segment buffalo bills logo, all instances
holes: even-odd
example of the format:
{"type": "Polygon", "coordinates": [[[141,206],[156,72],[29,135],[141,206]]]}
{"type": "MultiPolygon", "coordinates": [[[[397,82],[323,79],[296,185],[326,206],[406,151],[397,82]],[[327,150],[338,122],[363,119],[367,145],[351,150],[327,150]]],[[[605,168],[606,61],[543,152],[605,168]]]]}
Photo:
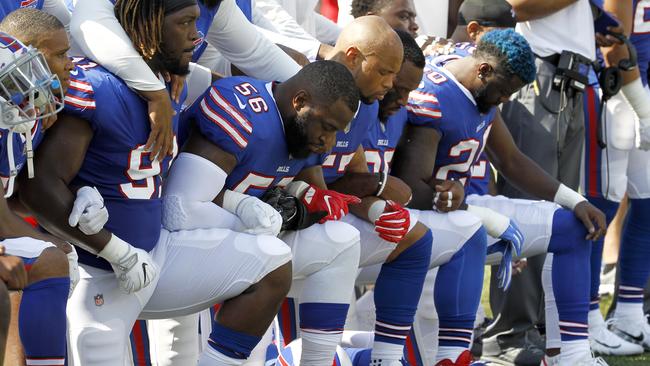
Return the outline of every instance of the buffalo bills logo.
{"type": "Polygon", "coordinates": [[[21,0],[20,7],[22,8],[26,8],[30,7],[35,8],[37,4],[38,0],[23,0],[22,2],[21,0]]]}
{"type": "Polygon", "coordinates": [[[197,31],[198,35],[198,37],[193,43],[194,47],[196,48],[201,45],[204,41],[205,36],[203,32],[201,31],[197,31]]]}
{"type": "Polygon", "coordinates": [[[100,293],[94,296],[95,305],[98,306],[98,307],[103,305],[104,303],[104,301],[103,294],[100,293]]]}

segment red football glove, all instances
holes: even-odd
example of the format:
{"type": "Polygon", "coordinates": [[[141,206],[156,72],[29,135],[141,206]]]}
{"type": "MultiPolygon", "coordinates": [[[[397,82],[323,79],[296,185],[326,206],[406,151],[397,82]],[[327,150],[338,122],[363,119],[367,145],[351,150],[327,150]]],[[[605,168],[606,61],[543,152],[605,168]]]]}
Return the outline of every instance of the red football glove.
{"type": "Polygon", "coordinates": [[[399,243],[408,232],[410,225],[410,216],[408,210],[400,205],[400,204],[387,199],[384,211],[374,223],[375,225],[375,230],[381,238],[387,241],[395,243],[399,243]]]}
{"type": "Polygon", "coordinates": [[[348,204],[359,204],[361,201],[358,197],[329,190],[324,190],[303,182],[293,182],[287,187],[287,191],[300,198],[301,202],[305,205],[309,213],[324,212],[328,214],[319,221],[321,224],[329,220],[339,220],[345,215],[349,213],[348,204]]]}

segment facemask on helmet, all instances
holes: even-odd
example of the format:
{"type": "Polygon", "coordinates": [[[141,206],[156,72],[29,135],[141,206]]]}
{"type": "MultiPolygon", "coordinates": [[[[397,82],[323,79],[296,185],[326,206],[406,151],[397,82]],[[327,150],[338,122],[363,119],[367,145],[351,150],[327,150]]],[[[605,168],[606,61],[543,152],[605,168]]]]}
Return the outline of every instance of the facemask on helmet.
{"type": "Polygon", "coordinates": [[[17,172],[14,161],[13,150],[13,133],[25,134],[25,152],[27,159],[28,173],[29,177],[33,178],[33,157],[31,133],[33,127],[39,119],[46,118],[54,115],[63,109],[63,92],[60,81],[56,75],[52,74],[42,54],[37,50],[31,47],[27,47],[14,38],[4,33],[0,33],[0,128],[8,130],[7,146],[10,174],[7,190],[7,196],[11,195],[13,188],[13,182],[17,172]]]}

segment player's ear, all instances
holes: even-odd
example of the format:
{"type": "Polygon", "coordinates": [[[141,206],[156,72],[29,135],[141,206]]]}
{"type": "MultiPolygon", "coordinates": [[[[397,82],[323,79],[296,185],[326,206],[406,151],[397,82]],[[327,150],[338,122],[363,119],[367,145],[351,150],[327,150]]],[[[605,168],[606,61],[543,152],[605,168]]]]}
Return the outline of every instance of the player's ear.
{"type": "Polygon", "coordinates": [[[294,96],[292,99],[292,105],[295,111],[298,112],[303,108],[307,105],[306,104],[310,101],[310,96],[308,92],[304,90],[299,90],[294,96]]]}
{"type": "Polygon", "coordinates": [[[478,70],[478,78],[482,80],[483,80],[492,74],[494,71],[493,67],[488,63],[484,62],[479,65],[478,70]]]}
{"type": "Polygon", "coordinates": [[[350,69],[355,70],[360,66],[364,59],[363,55],[359,49],[353,46],[352,46],[345,50],[345,58],[347,65],[350,69]]]}
{"type": "Polygon", "coordinates": [[[483,32],[483,28],[478,22],[474,21],[470,21],[466,27],[466,30],[469,37],[472,41],[472,42],[476,43],[480,34],[483,32]]]}

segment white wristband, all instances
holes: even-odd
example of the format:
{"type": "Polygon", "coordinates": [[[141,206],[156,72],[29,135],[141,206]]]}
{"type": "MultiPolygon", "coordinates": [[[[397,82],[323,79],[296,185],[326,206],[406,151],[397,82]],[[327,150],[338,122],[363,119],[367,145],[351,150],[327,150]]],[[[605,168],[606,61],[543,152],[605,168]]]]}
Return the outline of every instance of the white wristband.
{"type": "Polygon", "coordinates": [[[229,212],[233,214],[238,216],[237,209],[240,203],[251,196],[237,192],[229,190],[225,190],[224,195],[222,207],[229,212]]]}
{"type": "Polygon", "coordinates": [[[386,201],[382,200],[378,200],[371,205],[368,211],[368,217],[370,222],[373,223],[383,214],[386,206],[386,201]]]}
{"type": "Polygon", "coordinates": [[[112,263],[119,263],[120,261],[130,250],[131,245],[124,241],[118,237],[116,235],[112,234],[111,238],[102,251],[98,253],[98,256],[103,258],[112,263]]]}
{"type": "Polygon", "coordinates": [[[576,205],[586,200],[586,198],[563,184],[560,184],[554,198],[554,202],[564,207],[573,211],[576,205]]]}
{"type": "Polygon", "coordinates": [[[648,91],[644,88],[640,78],[638,78],[622,87],[621,92],[624,97],[638,116],[640,120],[645,121],[650,120],[650,103],[648,91]]]}
{"type": "Polygon", "coordinates": [[[468,205],[467,207],[467,211],[470,212],[480,218],[487,232],[491,237],[495,238],[499,238],[508,228],[510,224],[510,219],[504,215],[500,214],[493,210],[488,208],[478,206],[468,205]]]}
{"type": "Polygon", "coordinates": [[[305,192],[310,186],[308,183],[301,181],[293,181],[286,186],[286,191],[291,195],[298,198],[301,198],[305,192]]]}

